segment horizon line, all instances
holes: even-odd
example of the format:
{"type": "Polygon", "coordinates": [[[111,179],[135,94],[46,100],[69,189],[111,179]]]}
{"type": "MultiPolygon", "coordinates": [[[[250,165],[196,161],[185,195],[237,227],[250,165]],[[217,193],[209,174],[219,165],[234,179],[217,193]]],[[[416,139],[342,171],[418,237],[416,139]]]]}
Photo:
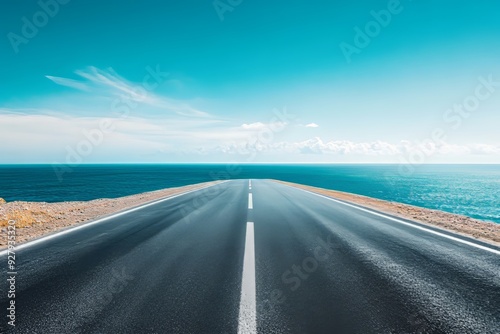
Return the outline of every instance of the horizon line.
{"type": "Polygon", "coordinates": [[[40,165],[53,166],[67,166],[70,168],[76,168],[81,166],[104,165],[197,165],[224,165],[228,164],[251,165],[284,165],[288,164],[293,165],[410,165],[414,166],[439,165],[500,165],[500,162],[492,163],[468,163],[464,162],[454,163],[433,163],[411,164],[384,162],[240,162],[231,161],[227,162],[106,162],[84,163],[76,165],[57,163],[0,163],[0,166],[40,165]]]}

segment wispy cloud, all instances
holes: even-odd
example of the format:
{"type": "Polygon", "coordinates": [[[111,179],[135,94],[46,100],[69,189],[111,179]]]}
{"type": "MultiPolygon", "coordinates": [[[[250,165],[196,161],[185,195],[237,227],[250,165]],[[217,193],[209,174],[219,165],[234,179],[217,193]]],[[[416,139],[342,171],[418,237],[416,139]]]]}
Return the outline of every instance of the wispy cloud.
{"type": "Polygon", "coordinates": [[[76,89],[84,91],[90,91],[90,87],[84,82],[71,79],[67,78],[63,78],[54,76],[46,75],[46,79],[47,78],[55,83],[59,85],[65,86],[76,89]]]}
{"type": "Polygon", "coordinates": [[[82,70],[78,70],[74,73],[84,80],[78,80],[48,75],[45,76],[55,83],[60,85],[95,94],[110,96],[122,97],[131,101],[147,105],[158,109],[172,112],[179,115],[193,117],[210,117],[210,114],[194,107],[188,102],[157,94],[142,83],[134,83],[127,80],[119,75],[112,69],[104,70],[92,66],[82,70]]]}

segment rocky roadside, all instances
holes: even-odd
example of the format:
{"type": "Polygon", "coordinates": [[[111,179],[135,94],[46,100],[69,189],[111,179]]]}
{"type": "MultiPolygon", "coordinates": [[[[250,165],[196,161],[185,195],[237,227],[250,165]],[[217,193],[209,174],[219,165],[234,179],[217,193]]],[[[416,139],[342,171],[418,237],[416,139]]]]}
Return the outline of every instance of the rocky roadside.
{"type": "Polygon", "coordinates": [[[149,202],[218,183],[219,182],[207,182],[198,184],[175,188],[170,188],[112,199],[99,199],[88,201],[48,203],[44,202],[26,202],[18,201],[6,203],[4,199],[0,199],[0,249],[7,247],[7,228],[9,221],[15,221],[16,231],[16,245],[71,226],[80,224],[106,216],[110,214],[141,205],[149,202]]]}

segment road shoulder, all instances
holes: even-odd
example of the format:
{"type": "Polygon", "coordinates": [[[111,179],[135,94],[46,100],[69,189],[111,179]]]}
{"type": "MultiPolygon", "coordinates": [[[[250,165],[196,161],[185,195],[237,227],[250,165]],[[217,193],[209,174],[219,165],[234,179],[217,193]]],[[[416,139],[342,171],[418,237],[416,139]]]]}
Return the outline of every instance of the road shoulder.
{"type": "Polygon", "coordinates": [[[29,241],[69,228],[87,223],[116,213],[122,211],[147,204],[155,201],[213,185],[220,182],[214,181],[173,188],[169,188],[127,196],[111,199],[99,199],[88,201],[79,201],[50,203],[42,202],[29,202],[17,201],[0,204],[0,228],[2,232],[0,235],[0,250],[5,249],[8,243],[7,235],[6,231],[10,222],[15,221],[16,237],[16,245],[29,241]]]}
{"type": "Polygon", "coordinates": [[[370,209],[380,211],[390,215],[414,221],[429,226],[438,228],[472,238],[496,246],[500,246],[500,224],[478,220],[466,216],[454,214],[438,210],[433,210],[401,203],[382,200],[360,195],[310,186],[294,183],[277,180],[272,181],[301,189],[309,191],[370,209]]]}

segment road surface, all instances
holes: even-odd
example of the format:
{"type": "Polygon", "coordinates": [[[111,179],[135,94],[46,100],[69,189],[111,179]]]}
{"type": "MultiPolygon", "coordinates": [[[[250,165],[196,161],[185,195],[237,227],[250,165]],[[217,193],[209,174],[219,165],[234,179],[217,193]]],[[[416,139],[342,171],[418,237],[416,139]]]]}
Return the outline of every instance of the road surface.
{"type": "MultiPolygon", "coordinates": [[[[3,311],[1,329],[16,333],[357,333],[500,333],[500,249],[472,240],[327,198],[268,180],[232,180],[209,188],[192,192],[124,213],[19,247],[16,254],[15,330],[7,325],[8,285],[4,277],[0,299],[3,311]]],[[[0,258],[7,267],[7,257],[3,251],[0,258]]]]}

